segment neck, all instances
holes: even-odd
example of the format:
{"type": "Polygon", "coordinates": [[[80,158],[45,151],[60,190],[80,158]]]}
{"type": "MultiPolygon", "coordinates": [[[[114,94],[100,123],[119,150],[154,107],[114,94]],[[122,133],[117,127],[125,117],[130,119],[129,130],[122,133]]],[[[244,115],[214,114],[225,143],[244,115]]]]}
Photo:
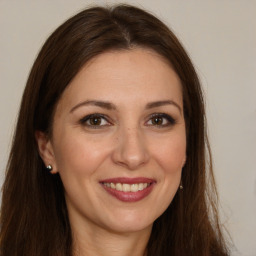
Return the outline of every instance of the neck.
{"type": "Polygon", "coordinates": [[[107,230],[101,228],[93,229],[87,226],[86,228],[77,230],[72,228],[73,234],[73,238],[74,242],[73,244],[74,256],[83,256],[87,255],[94,256],[131,256],[129,255],[138,256],[146,256],[146,249],[147,245],[150,235],[152,226],[140,231],[125,233],[120,233],[114,232],[107,230]]]}

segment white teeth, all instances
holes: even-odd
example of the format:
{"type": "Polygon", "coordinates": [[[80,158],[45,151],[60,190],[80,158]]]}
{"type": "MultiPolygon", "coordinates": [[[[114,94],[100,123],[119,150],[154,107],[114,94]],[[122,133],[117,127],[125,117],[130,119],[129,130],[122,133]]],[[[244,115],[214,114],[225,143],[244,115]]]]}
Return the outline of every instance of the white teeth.
{"type": "Polygon", "coordinates": [[[119,191],[128,192],[137,192],[142,190],[146,188],[151,184],[149,183],[139,183],[131,184],[111,183],[103,183],[103,185],[110,188],[115,189],[119,191]]]}
{"type": "Polygon", "coordinates": [[[144,184],[143,183],[139,183],[138,190],[143,190],[144,188],[144,184]]]}
{"type": "Polygon", "coordinates": [[[139,188],[138,184],[132,184],[131,187],[131,192],[137,192],[138,190],[138,186],[139,188]]]}
{"type": "Polygon", "coordinates": [[[121,183],[117,183],[116,186],[116,190],[121,191],[122,191],[122,184],[121,183]]]}
{"type": "Polygon", "coordinates": [[[131,188],[130,184],[123,184],[123,191],[126,192],[130,192],[131,190],[131,188]]]}

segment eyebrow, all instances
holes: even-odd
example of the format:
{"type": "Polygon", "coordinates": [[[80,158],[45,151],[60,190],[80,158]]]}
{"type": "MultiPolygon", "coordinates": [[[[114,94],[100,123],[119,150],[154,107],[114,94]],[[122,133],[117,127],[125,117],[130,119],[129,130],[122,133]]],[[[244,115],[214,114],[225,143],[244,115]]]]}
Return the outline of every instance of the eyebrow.
{"type": "Polygon", "coordinates": [[[77,109],[78,108],[82,106],[84,106],[91,105],[96,106],[107,109],[108,110],[114,110],[116,109],[115,105],[111,104],[113,103],[103,101],[87,100],[88,101],[84,101],[74,106],[70,111],[70,113],[77,109]]]}
{"type": "MultiPolygon", "coordinates": [[[[96,106],[109,110],[116,110],[116,106],[113,104],[109,102],[104,101],[88,100],[86,101],[84,101],[74,106],[70,111],[70,113],[71,113],[78,108],[84,106],[93,105],[91,106],[96,106]]],[[[146,109],[149,109],[158,107],[166,105],[172,105],[178,108],[178,109],[182,114],[182,110],[181,108],[175,101],[169,100],[165,100],[163,101],[159,101],[151,102],[146,105],[146,109]]]]}
{"type": "Polygon", "coordinates": [[[167,105],[172,105],[178,108],[181,114],[182,112],[182,110],[180,106],[175,101],[171,100],[165,100],[163,101],[158,101],[149,103],[146,105],[146,109],[149,109],[162,106],[167,105]]]}

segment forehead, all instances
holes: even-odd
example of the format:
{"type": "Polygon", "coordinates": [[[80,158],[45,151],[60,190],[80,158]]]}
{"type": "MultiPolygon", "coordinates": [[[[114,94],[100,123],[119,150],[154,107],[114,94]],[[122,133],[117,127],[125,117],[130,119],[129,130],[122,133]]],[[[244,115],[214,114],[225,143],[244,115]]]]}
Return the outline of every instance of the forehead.
{"type": "Polygon", "coordinates": [[[136,48],[131,50],[112,51],[101,54],[92,59],[84,65],[65,90],[61,98],[60,103],[74,104],[80,101],[94,99],[114,102],[117,104],[126,104],[138,102],[170,99],[178,101],[182,105],[181,83],[179,78],[168,62],[154,51],[147,49],[136,48]]]}

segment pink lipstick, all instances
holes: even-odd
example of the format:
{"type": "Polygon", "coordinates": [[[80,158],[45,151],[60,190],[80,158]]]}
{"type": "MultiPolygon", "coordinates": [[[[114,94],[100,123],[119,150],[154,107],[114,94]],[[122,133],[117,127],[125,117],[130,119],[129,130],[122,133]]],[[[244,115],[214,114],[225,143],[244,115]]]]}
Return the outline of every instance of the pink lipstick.
{"type": "Polygon", "coordinates": [[[135,202],[141,200],[150,194],[156,182],[155,180],[148,178],[141,177],[133,178],[129,178],[120,177],[116,178],[107,179],[100,181],[100,183],[107,192],[111,195],[122,201],[127,202],[135,202]]]}

